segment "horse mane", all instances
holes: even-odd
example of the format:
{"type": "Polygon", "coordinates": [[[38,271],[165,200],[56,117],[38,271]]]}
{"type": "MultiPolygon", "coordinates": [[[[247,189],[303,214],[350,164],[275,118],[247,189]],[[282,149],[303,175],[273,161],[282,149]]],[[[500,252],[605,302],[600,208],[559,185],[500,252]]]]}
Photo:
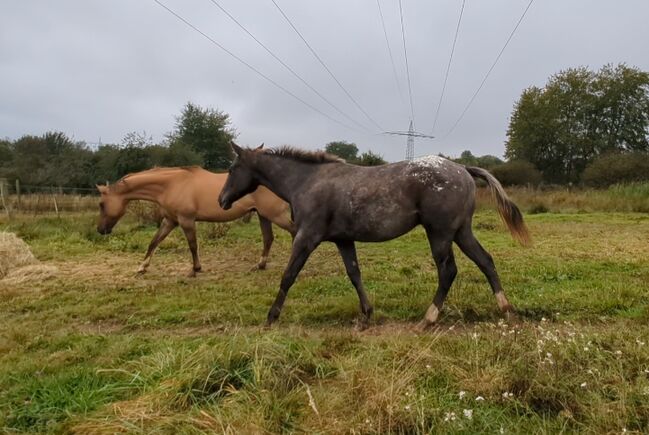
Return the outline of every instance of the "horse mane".
{"type": "Polygon", "coordinates": [[[290,159],[302,162],[319,164],[328,163],[344,163],[345,160],[337,156],[321,151],[308,151],[289,146],[282,146],[277,148],[264,150],[264,153],[267,154],[290,159]]]}
{"type": "Polygon", "coordinates": [[[158,166],[140,171],[127,174],[122,177],[114,183],[109,185],[108,187],[110,191],[117,191],[121,187],[127,184],[128,179],[134,176],[142,174],[146,174],[162,172],[182,171],[193,172],[202,169],[201,167],[196,165],[190,166],[168,167],[158,167],[158,166]]]}

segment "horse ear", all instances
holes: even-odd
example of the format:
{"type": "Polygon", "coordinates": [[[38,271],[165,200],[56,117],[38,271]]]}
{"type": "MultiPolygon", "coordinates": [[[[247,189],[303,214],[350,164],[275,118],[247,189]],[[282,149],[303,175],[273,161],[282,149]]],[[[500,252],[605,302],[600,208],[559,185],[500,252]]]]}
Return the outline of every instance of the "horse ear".
{"type": "Polygon", "coordinates": [[[96,187],[99,192],[102,193],[102,194],[107,192],[107,186],[103,185],[96,184],[96,187]]]}
{"type": "Polygon", "coordinates": [[[261,144],[261,145],[256,148],[256,150],[262,150],[264,147],[264,143],[261,144]]]}
{"type": "Polygon", "coordinates": [[[232,141],[231,140],[230,145],[234,153],[238,156],[240,156],[243,150],[242,149],[242,148],[237,145],[232,141]]]}

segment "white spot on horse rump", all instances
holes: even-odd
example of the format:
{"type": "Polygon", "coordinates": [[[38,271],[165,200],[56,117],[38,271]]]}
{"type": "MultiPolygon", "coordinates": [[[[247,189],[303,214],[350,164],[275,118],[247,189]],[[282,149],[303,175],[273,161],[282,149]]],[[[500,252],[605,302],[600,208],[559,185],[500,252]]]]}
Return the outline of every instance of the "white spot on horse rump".
{"type": "Polygon", "coordinates": [[[441,166],[447,162],[447,159],[439,156],[433,155],[429,155],[414,159],[408,163],[413,164],[420,166],[431,168],[437,168],[441,166]]]}

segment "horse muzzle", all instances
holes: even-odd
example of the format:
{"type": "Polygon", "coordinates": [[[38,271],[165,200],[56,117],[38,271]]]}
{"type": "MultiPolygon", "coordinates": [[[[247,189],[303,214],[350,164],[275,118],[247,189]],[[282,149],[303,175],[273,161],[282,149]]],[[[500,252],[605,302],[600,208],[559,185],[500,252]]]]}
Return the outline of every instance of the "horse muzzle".
{"type": "Polygon", "coordinates": [[[112,228],[97,226],[97,232],[102,235],[106,235],[111,234],[112,230],[112,228]]]}
{"type": "Polygon", "coordinates": [[[226,200],[221,194],[218,199],[219,206],[224,210],[228,210],[231,209],[232,205],[232,201],[226,200]]]}

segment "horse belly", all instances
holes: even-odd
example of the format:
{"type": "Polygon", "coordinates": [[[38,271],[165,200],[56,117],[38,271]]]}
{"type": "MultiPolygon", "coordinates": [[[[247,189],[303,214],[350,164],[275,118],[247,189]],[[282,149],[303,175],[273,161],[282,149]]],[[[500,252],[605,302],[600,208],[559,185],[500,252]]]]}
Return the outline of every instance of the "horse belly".
{"type": "Polygon", "coordinates": [[[418,224],[418,215],[416,209],[404,208],[392,203],[389,207],[378,207],[374,205],[367,205],[362,207],[358,207],[347,219],[341,219],[341,222],[333,222],[331,226],[332,230],[347,239],[365,242],[378,242],[390,240],[400,236],[408,232],[418,224]]]}

